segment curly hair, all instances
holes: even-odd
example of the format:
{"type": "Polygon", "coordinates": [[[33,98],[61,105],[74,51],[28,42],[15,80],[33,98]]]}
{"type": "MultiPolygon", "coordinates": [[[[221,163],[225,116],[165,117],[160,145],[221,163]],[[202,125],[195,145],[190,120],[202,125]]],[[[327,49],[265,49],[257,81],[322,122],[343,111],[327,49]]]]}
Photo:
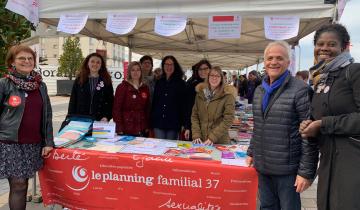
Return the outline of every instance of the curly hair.
{"type": "Polygon", "coordinates": [[[106,85],[110,85],[112,82],[111,77],[106,67],[105,61],[101,55],[97,53],[91,53],[86,57],[82,63],[77,77],[79,78],[79,84],[82,85],[87,81],[90,73],[89,65],[89,61],[91,57],[98,57],[101,61],[101,66],[99,71],[99,75],[104,81],[106,85]]]}
{"type": "Polygon", "coordinates": [[[341,24],[336,23],[334,24],[328,24],[321,27],[317,30],[314,36],[314,38],[313,42],[315,46],[318,40],[321,35],[322,34],[327,32],[328,33],[334,33],[338,38],[340,42],[342,50],[343,49],[344,49],[349,45],[350,41],[350,36],[346,28],[346,27],[341,24]]]}

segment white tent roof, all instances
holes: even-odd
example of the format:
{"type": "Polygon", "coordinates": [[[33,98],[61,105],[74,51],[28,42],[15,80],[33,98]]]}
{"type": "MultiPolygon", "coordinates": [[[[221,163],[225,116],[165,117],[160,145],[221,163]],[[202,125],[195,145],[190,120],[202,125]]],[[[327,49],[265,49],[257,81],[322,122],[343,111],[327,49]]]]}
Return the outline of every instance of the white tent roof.
{"type": "Polygon", "coordinates": [[[269,41],[264,36],[263,16],[300,16],[300,27],[298,36],[286,41],[294,45],[303,37],[314,31],[320,26],[331,21],[336,10],[335,5],[331,4],[324,4],[324,0],[223,0],[98,0],[40,0],[40,21],[56,26],[62,14],[79,13],[85,13],[90,16],[85,27],[80,33],[91,37],[130,47],[133,52],[152,55],[157,58],[170,54],[174,55],[184,67],[189,67],[202,58],[207,58],[214,64],[226,68],[237,69],[257,63],[261,59],[264,48],[269,41]],[[208,33],[208,18],[212,15],[240,15],[242,19],[242,27],[240,39],[209,40],[207,37],[208,33]],[[154,32],[154,17],[159,14],[179,14],[188,16],[188,22],[186,28],[182,33],[169,37],[159,35],[154,32]],[[117,35],[105,30],[106,20],[108,13],[137,14],[138,20],[135,29],[126,35],[117,35]]]}

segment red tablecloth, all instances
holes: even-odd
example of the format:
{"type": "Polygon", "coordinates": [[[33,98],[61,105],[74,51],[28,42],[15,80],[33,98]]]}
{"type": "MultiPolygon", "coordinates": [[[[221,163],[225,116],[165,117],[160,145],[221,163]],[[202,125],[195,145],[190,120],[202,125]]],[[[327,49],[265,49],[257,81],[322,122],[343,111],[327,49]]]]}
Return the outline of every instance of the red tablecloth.
{"type": "Polygon", "coordinates": [[[112,154],[101,152],[85,150],[63,149],[54,149],[49,157],[45,159],[45,165],[39,174],[44,205],[59,204],[74,209],[90,209],[105,210],[109,209],[130,210],[175,209],[213,210],[219,209],[228,210],[256,210],[257,178],[256,171],[252,168],[223,165],[216,161],[203,161],[172,157],[131,154],[112,154]]]}

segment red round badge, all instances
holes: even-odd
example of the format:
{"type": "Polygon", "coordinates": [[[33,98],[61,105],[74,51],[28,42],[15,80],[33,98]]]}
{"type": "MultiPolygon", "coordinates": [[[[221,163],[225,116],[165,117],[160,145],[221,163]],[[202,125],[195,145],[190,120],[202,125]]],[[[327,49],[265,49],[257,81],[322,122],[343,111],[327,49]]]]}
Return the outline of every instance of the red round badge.
{"type": "Polygon", "coordinates": [[[11,96],[10,95],[9,100],[8,102],[10,106],[15,107],[19,106],[21,103],[21,98],[18,96],[11,96]]]}
{"type": "Polygon", "coordinates": [[[141,93],[142,98],[146,99],[147,98],[147,94],[144,92],[141,93]]]}

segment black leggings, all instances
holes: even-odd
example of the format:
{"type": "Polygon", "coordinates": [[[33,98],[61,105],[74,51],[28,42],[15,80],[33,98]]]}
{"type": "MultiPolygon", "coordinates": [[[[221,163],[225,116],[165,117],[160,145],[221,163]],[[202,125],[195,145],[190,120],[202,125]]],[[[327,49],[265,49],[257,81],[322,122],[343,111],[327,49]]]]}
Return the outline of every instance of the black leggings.
{"type": "Polygon", "coordinates": [[[10,177],[12,178],[8,178],[10,188],[9,199],[9,204],[10,210],[25,210],[26,208],[26,200],[28,185],[28,178],[20,178],[10,177]]]}

